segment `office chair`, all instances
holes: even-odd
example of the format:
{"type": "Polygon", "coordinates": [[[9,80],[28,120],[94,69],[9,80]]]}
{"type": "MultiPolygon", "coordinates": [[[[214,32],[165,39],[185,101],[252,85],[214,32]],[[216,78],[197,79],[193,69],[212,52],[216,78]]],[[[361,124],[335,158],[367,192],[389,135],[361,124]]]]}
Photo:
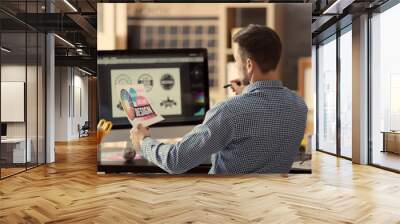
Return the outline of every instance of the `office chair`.
{"type": "Polygon", "coordinates": [[[90,127],[89,121],[85,121],[85,122],[82,126],[81,128],[79,124],[78,126],[79,138],[83,137],[87,137],[89,135],[89,131],[90,127]]]}

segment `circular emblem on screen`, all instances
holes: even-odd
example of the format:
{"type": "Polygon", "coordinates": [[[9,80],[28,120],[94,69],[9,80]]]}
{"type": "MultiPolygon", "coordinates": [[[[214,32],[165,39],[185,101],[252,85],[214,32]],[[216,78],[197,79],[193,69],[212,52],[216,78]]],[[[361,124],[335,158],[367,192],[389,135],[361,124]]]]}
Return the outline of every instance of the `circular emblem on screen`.
{"type": "Polygon", "coordinates": [[[121,74],[117,76],[114,82],[115,82],[115,85],[130,85],[132,84],[132,80],[131,79],[128,75],[124,74],[121,74]]]}
{"type": "Polygon", "coordinates": [[[143,75],[139,76],[138,80],[138,84],[139,84],[143,85],[146,92],[152,91],[151,90],[153,87],[153,78],[148,74],[141,74],[143,75]]]}
{"type": "Polygon", "coordinates": [[[160,85],[161,83],[162,88],[166,90],[170,90],[174,86],[175,82],[174,77],[173,79],[172,75],[168,74],[164,74],[161,78],[160,85]]]}

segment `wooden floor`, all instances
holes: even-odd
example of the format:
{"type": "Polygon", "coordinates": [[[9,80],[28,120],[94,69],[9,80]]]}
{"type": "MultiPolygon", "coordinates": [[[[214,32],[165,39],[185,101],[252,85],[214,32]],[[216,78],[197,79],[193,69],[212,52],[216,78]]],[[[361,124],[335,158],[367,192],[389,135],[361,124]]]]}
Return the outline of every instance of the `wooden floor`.
{"type": "Polygon", "coordinates": [[[24,166],[23,168],[0,168],[1,170],[1,175],[2,177],[6,177],[12,175],[26,170],[24,166]]]}
{"type": "Polygon", "coordinates": [[[313,175],[293,174],[287,178],[275,175],[218,177],[212,176],[166,176],[96,175],[96,149],[93,137],[81,141],[57,145],[57,163],[40,167],[0,181],[0,223],[172,223],[386,223],[400,223],[400,175],[368,166],[353,165],[348,161],[321,153],[314,153],[313,158],[313,175]]]}

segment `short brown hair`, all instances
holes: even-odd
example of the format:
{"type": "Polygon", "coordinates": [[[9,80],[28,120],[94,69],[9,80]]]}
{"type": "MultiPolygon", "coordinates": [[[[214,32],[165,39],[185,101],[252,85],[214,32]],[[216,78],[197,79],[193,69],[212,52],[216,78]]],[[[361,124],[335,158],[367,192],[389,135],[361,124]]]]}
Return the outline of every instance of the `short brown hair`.
{"type": "Polygon", "coordinates": [[[240,52],[243,59],[249,58],[255,61],[258,65],[261,71],[265,73],[270,71],[275,70],[279,62],[281,55],[282,45],[279,37],[277,33],[273,30],[265,26],[250,24],[250,25],[242,29],[236,34],[233,37],[233,42],[238,43],[240,52]]]}

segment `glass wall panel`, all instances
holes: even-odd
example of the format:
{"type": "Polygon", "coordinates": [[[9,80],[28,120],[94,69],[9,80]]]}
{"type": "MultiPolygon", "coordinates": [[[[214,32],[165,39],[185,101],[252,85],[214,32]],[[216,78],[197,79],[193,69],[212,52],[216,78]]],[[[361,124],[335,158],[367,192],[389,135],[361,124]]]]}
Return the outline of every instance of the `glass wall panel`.
{"type": "Polygon", "coordinates": [[[26,169],[26,162],[31,162],[31,152],[26,139],[26,119],[25,115],[26,101],[26,82],[27,68],[26,64],[27,56],[27,51],[26,44],[27,38],[25,30],[8,32],[2,29],[1,38],[1,88],[1,119],[2,129],[1,152],[1,170],[2,178],[22,171],[26,169]]]}
{"type": "Polygon", "coordinates": [[[350,158],[352,157],[352,34],[351,29],[340,36],[340,87],[340,125],[341,129],[340,134],[340,144],[341,156],[344,156],[350,158]]]}
{"type": "Polygon", "coordinates": [[[318,149],[321,150],[332,153],[336,153],[336,91],[336,40],[333,36],[330,41],[320,44],[318,50],[318,119],[318,149]]]}
{"type": "Polygon", "coordinates": [[[37,108],[38,90],[37,86],[38,66],[37,67],[38,58],[37,54],[38,54],[37,44],[38,38],[37,32],[28,31],[27,36],[28,39],[27,44],[28,51],[27,72],[27,77],[26,86],[27,90],[26,101],[27,105],[26,109],[27,117],[27,138],[28,150],[30,147],[30,160],[27,165],[28,167],[32,167],[37,165],[38,156],[37,149],[38,151],[37,136],[37,132],[38,122],[37,115],[38,117],[37,108]]]}
{"type": "MultiPolygon", "coordinates": [[[[31,161],[28,165],[28,168],[31,167],[37,166],[39,162],[39,157],[42,157],[42,152],[39,156],[39,109],[40,105],[41,105],[39,101],[40,97],[39,92],[39,73],[42,72],[40,62],[41,64],[41,59],[40,54],[43,53],[41,47],[43,45],[43,41],[44,35],[40,35],[37,29],[27,29],[28,58],[27,65],[27,112],[27,141],[31,148],[31,161]]],[[[43,13],[44,7],[44,2],[36,1],[29,1],[27,7],[26,12],[33,14],[43,13]]],[[[36,20],[35,23],[39,23],[39,16],[33,16],[30,20],[36,20]]],[[[40,86],[43,88],[45,86],[40,86]]]]}
{"type": "Polygon", "coordinates": [[[46,58],[45,45],[46,44],[45,35],[35,28],[28,25],[22,22],[29,13],[32,17],[31,19],[38,19],[39,17],[31,15],[38,13],[43,13],[45,9],[44,5],[45,1],[20,1],[0,1],[0,8],[6,12],[0,10],[0,37],[1,55],[0,59],[1,73],[0,80],[1,100],[1,138],[0,151],[0,179],[36,166],[45,162],[45,62],[46,58]]]}
{"type": "Polygon", "coordinates": [[[38,74],[37,78],[38,86],[38,106],[37,104],[38,112],[38,135],[37,137],[38,141],[37,146],[38,144],[38,164],[42,164],[45,163],[45,91],[46,87],[45,82],[46,81],[45,76],[45,67],[46,63],[45,62],[46,58],[45,45],[46,43],[45,34],[39,32],[38,37],[38,74]]]}
{"type": "Polygon", "coordinates": [[[400,170],[400,102],[399,98],[400,92],[400,65],[399,61],[400,43],[400,33],[397,27],[400,20],[400,4],[398,4],[382,13],[374,15],[371,20],[372,37],[371,55],[372,62],[371,85],[371,123],[372,153],[372,163],[378,165],[397,170],[400,170]]]}

